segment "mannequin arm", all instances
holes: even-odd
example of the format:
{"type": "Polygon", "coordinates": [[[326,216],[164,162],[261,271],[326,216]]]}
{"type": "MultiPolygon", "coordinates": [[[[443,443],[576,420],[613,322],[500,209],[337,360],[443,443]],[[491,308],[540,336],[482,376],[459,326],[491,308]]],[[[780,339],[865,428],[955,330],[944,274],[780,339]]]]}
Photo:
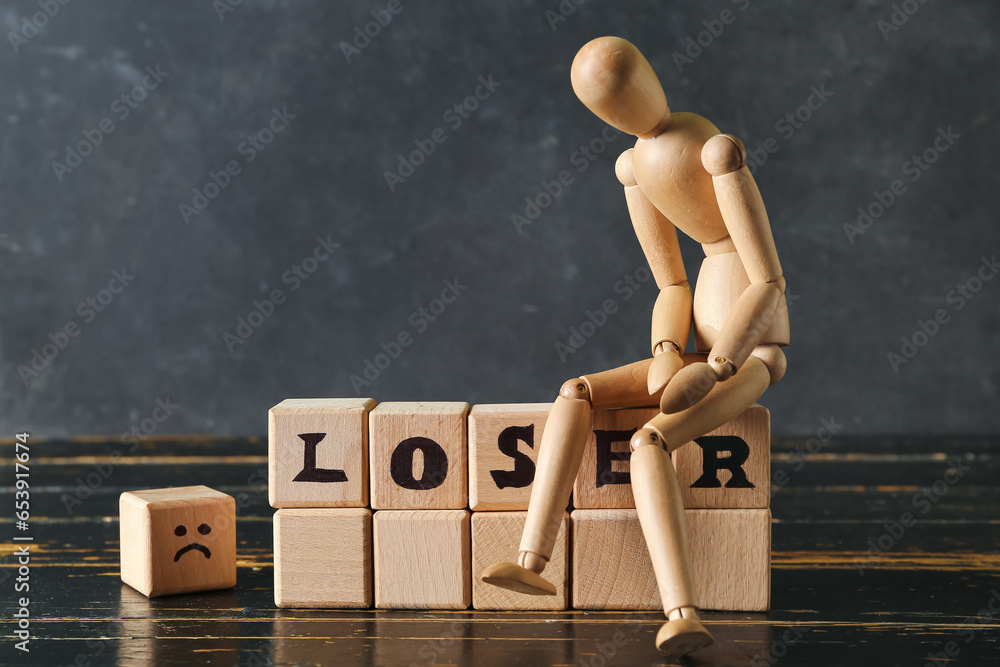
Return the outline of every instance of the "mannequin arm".
{"type": "Polygon", "coordinates": [[[636,182],[631,166],[632,148],[621,155],[616,165],[616,172],[625,189],[626,201],[635,232],[660,291],[653,309],[651,328],[651,352],[655,359],[648,376],[648,390],[651,395],[660,390],[683,365],[681,358],[690,333],[692,317],[692,297],[677,240],[676,229],[664,215],[650,202],[636,182]]]}
{"type": "Polygon", "coordinates": [[[693,405],[707,395],[718,382],[727,380],[743,365],[770,326],[785,289],[785,284],[766,211],[758,189],[745,163],[745,149],[737,138],[720,134],[706,142],[702,154],[703,165],[711,175],[721,214],[750,281],[733,306],[706,363],[691,364],[675,375],[661,396],[660,407],[665,414],[676,413],[693,405]]]}
{"type": "Polygon", "coordinates": [[[734,244],[751,282],[736,301],[718,339],[710,352],[708,363],[713,367],[720,380],[725,380],[737,371],[750,355],[770,326],[785,289],[785,285],[767,214],[760,193],[745,163],[745,151],[740,140],[728,135],[718,135],[707,142],[702,153],[703,164],[712,176],[720,210],[734,244]]]}

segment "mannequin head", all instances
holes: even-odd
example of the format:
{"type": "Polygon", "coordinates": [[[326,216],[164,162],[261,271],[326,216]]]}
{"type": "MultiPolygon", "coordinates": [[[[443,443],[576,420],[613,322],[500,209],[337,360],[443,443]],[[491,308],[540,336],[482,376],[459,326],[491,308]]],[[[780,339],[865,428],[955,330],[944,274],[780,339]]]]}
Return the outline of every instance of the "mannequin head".
{"type": "Polygon", "coordinates": [[[619,37],[600,37],[586,44],[577,54],[572,64],[571,75],[572,86],[577,96],[593,113],[617,129],[639,137],[650,138],[660,133],[669,122],[670,112],[663,90],[649,63],[633,44],[619,37]]]}

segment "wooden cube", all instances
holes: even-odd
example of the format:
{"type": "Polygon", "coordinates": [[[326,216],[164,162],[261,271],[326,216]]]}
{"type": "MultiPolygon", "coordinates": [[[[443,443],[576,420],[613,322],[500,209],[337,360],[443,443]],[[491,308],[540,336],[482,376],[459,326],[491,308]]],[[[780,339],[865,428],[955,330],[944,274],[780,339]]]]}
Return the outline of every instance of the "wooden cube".
{"type": "Polygon", "coordinates": [[[708,434],[678,448],[672,455],[685,508],[727,509],[742,508],[768,508],[770,500],[770,430],[769,411],[761,405],[755,404],[729,422],[708,434]]]}
{"type": "Polygon", "coordinates": [[[291,508],[278,510],[273,519],[274,543],[274,596],[277,607],[370,608],[373,599],[372,514],[368,508],[291,508]]]}
{"type": "MultiPolygon", "coordinates": [[[[768,508],[770,499],[770,435],[769,412],[762,406],[755,404],[723,426],[678,448],[672,455],[685,508],[715,509],[768,508]]],[[[588,509],[635,508],[631,487],[629,443],[632,434],[659,412],[655,408],[600,409],[593,412],[593,424],[574,488],[574,507],[588,509]]]]}
{"type": "Polygon", "coordinates": [[[469,506],[473,511],[498,510],[527,510],[530,496],[541,435],[552,403],[531,403],[527,404],[482,404],[473,406],[468,416],[469,506]]]}
{"type": "Polygon", "coordinates": [[[120,551],[122,580],[148,597],[230,588],[236,585],[236,552],[235,501],[233,497],[204,486],[190,486],[127,492],[120,495],[120,551]]]}
{"type": "Polygon", "coordinates": [[[392,402],[379,404],[369,415],[370,449],[371,505],[372,509],[462,509],[467,507],[467,424],[468,404],[463,402],[392,402]]]}
{"type": "Polygon", "coordinates": [[[286,399],[269,410],[269,501],[273,508],[307,507],[366,507],[368,503],[368,415],[376,403],[370,398],[351,399],[286,399]]]}
{"type": "Polygon", "coordinates": [[[630,453],[629,443],[633,434],[660,412],[655,408],[627,408],[623,409],[605,409],[593,411],[591,430],[585,447],[580,470],[574,486],[573,503],[576,508],[635,508],[629,471],[630,453]]]}
{"type": "Polygon", "coordinates": [[[470,513],[464,510],[390,510],[376,512],[374,516],[374,547],[375,605],[379,608],[436,609],[465,609],[471,604],[471,568],[470,513]]]}
{"type": "MultiPolygon", "coordinates": [[[[693,566],[701,608],[710,610],[767,611],[770,603],[770,511],[766,509],[732,509],[728,510],[685,510],[693,566]]],[[[663,609],[649,555],[636,512],[628,509],[601,509],[597,510],[575,510],[571,516],[572,552],[572,605],[578,609],[663,609]]]]}
{"type": "Polygon", "coordinates": [[[516,562],[527,512],[473,512],[472,517],[472,602],[474,609],[513,610],[563,610],[568,608],[569,577],[568,546],[569,513],[565,513],[557,537],[552,556],[543,573],[544,578],[555,585],[557,594],[553,596],[535,596],[516,593],[482,582],[479,576],[487,566],[500,561],[516,562]]]}

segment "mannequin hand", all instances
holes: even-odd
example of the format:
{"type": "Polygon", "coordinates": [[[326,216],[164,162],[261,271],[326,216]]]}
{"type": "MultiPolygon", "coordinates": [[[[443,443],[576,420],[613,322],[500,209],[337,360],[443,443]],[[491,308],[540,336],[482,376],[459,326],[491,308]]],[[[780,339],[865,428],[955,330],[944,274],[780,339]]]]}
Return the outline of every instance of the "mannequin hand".
{"type": "Polygon", "coordinates": [[[647,376],[647,388],[651,397],[663,389],[671,379],[683,366],[683,362],[680,356],[672,347],[654,356],[651,366],[649,368],[647,376]]]}
{"type": "Polygon", "coordinates": [[[663,413],[668,414],[679,412],[694,405],[706,396],[718,382],[722,379],[714,367],[708,363],[698,362],[683,368],[675,374],[663,392],[660,402],[660,408],[663,413]]]}

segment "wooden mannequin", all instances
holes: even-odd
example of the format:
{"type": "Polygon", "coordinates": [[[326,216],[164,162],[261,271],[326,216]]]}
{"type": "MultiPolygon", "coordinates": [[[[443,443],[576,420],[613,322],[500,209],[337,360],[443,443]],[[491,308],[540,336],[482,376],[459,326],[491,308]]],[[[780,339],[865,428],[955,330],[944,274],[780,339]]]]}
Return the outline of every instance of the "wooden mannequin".
{"type": "Polygon", "coordinates": [[[636,144],[621,155],[616,165],[636,234],[660,291],[653,309],[650,359],[565,382],[549,415],[539,448],[537,467],[517,563],[495,563],[482,572],[483,581],[526,594],[554,594],[555,588],[542,577],[579,467],[593,409],[660,405],[661,412],[631,439],[631,476],[635,502],[668,620],[656,635],[657,648],[678,657],[714,642],[700,621],[678,482],[668,453],[738,416],[785,373],[785,359],[780,347],[790,342],[784,282],[763,201],[745,162],[745,148],[737,138],[721,133],[709,120],[691,113],[670,113],[663,89],[648,62],[631,42],[615,37],[601,37],[586,44],[575,57],[570,75],[575,93],[592,112],[616,128],[638,137],[636,144]],[[705,255],[693,299],[680,255],[676,228],[702,244],[705,255]],[[693,324],[697,354],[683,354],[693,324]]]}

